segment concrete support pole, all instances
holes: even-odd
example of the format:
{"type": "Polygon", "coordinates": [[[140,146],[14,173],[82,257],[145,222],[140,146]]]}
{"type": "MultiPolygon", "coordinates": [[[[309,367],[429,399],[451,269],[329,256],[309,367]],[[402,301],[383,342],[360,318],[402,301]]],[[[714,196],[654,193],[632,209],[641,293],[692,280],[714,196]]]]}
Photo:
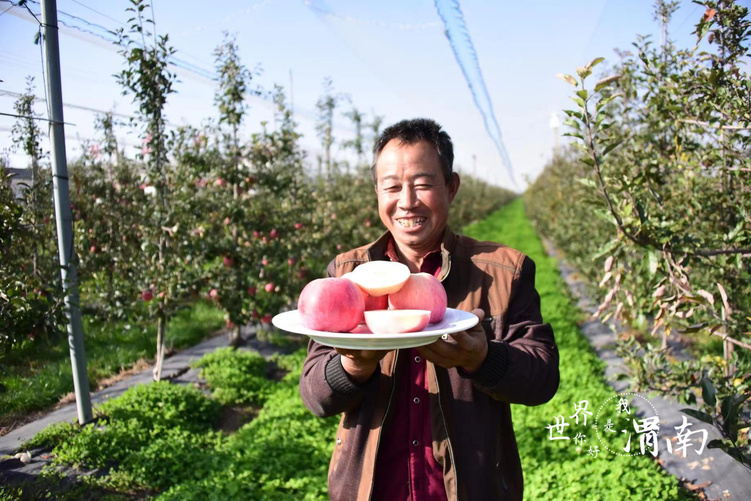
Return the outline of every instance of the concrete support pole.
{"type": "Polygon", "coordinates": [[[79,424],[85,424],[93,419],[83,338],[83,330],[79,302],[77,271],[75,266],[67,163],[64,133],[64,124],[59,56],[58,27],[56,0],[41,0],[46,83],[48,94],[49,136],[50,134],[53,187],[56,224],[62,281],[65,293],[65,304],[68,321],[67,329],[79,424]]]}

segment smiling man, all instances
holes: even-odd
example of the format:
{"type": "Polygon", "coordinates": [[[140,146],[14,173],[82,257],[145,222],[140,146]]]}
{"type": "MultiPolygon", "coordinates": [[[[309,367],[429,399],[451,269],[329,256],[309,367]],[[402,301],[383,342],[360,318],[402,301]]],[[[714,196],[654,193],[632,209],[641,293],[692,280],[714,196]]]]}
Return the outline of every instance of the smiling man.
{"type": "Polygon", "coordinates": [[[453,172],[453,148],[450,137],[431,119],[404,120],[384,130],[374,146],[373,175],[380,217],[388,231],[375,242],[339,255],[328,265],[328,276],[340,276],[371,260],[401,261],[413,272],[429,272],[440,279],[447,293],[449,307],[473,312],[481,320],[477,327],[419,348],[385,351],[335,349],[310,342],[299,389],[305,405],[318,416],[342,414],[329,470],[329,493],[332,500],[521,500],[524,490],[521,467],[513,430],[510,404],[539,405],[553,398],[559,384],[558,355],[551,326],[543,323],[534,282],[534,263],[522,253],[494,242],[481,242],[454,234],[447,225],[450,206],[460,186],[459,175],[453,172]]]}

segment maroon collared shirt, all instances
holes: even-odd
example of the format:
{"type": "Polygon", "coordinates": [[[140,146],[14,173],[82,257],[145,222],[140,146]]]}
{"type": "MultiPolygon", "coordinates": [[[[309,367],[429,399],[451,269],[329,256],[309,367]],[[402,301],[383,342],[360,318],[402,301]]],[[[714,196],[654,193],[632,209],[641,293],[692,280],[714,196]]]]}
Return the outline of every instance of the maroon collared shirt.
{"type": "MultiPolygon", "coordinates": [[[[382,430],[380,443],[376,460],[373,499],[393,501],[409,500],[414,501],[445,501],[447,497],[443,481],[442,466],[434,459],[432,447],[432,432],[426,362],[415,348],[401,350],[400,357],[408,357],[408,367],[403,373],[396,391],[392,416],[382,430]]],[[[427,254],[424,258],[420,271],[440,277],[442,261],[440,251],[436,250],[427,254]]],[[[391,261],[399,261],[392,237],[389,241],[386,254],[391,261]]]]}

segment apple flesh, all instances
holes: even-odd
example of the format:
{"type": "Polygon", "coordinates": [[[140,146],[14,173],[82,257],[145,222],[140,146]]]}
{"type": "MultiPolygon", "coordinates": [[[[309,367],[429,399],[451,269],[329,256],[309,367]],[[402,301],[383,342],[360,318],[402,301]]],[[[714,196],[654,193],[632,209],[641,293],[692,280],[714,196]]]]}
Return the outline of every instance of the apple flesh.
{"type": "Polygon", "coordinates": [[[411,275],[404,285],[398,291],[391,294],[388,297],[390,307],[395,310],[424,309],[431,310],[429,323],[435,323],[442,320],[447,308],[447,295],[443,286],[439,280],[431,274],[425,273],[418,273],[411,275]]]}
{"type": "Polygon", "coordinates": [[[352,273],[351,278],[361,289],[371,296],[378,297],[394,293],[400,289],[410,277],[410,272],[408,267],[402,263],[386,261],[370,261],[362,264],[356,267],[352,273]]]}
{"type": "Polygon", "coordinates": [[[374,334],[404,333],[420,331],[428,325],[431,312],[428,310],[379,310],[367,311],[364,313],[367,326],[374,334]]]}
{"type": "Polygon", "coordinates": [[[344,278],[325,278],[314,280],[307,284],[301,293],[298,302],[298,308],[303,326],[312,330],[332,332],[348,332],[357,327],[362,317],[365,306],[362,293],[354,283],[344,278]]]}

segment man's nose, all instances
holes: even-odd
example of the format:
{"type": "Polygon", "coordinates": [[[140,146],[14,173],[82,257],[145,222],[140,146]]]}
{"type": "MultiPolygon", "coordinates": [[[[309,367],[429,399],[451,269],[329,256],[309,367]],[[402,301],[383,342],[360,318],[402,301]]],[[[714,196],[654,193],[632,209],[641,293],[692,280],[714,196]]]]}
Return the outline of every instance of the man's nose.
{"type": "Polygon", "coordinates": [[[414,207],[418,203],[418,198],[415,189],[409,186],[404,186],[400,192],[399,201],[399,209],[409,209],[414,207]]]}

